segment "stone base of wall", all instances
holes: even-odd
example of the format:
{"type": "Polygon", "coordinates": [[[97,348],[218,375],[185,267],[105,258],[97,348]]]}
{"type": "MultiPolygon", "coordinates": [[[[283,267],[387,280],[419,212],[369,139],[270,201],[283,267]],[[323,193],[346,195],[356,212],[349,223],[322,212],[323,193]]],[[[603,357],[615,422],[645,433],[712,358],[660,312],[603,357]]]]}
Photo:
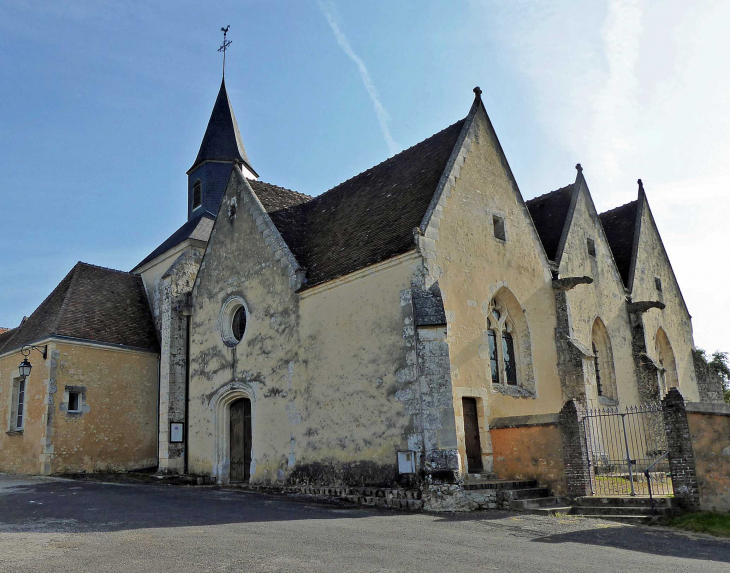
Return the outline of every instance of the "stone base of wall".
{"type": "Polygon", "coordinates": [[[270,493],[296,494],[329,499],[364,506],[405,510],[412,511],[419,511],[425,508],[421,490],[392,489],[382,488],[356,487],[297,486],[280,486],[245,484],[231,484],[225,487],[270,493]]]}

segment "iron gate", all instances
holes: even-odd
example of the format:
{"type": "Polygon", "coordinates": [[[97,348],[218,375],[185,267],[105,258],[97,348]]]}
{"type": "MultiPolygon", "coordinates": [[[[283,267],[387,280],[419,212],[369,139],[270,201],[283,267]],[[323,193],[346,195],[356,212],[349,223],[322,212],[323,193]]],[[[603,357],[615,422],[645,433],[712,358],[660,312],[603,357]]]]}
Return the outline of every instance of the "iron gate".
{"type": "Polygon", "coordinates": [[[653,402],[625,408],[623,412],[616,408],[588,410],[583,421],[589,464],[591,471],[591,491],[594,496],[635,496],[672,495],[673,491],[667,453],[667,442],[661,402],[653,402]]]}

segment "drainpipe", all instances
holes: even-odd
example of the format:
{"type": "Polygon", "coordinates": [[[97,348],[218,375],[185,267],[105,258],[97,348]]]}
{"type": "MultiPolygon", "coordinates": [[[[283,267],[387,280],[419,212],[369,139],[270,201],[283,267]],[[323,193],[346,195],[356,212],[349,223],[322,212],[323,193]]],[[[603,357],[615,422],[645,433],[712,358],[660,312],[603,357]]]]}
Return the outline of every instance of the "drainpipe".
{"type": "Polygon", "coordinates": [[[186,318],[186,361],[185,384],[185,394],[184,398],[185,402],[184,409],[185,424],[184,435],[184,464],[183,473],[188,474],[188,452],[189,418],[189,397],[190,375],[190,342],[191,326],[192,304],[192,297],[190,292],[186,296],[186,305],[183,312],[186,318]]]}
{"type": "Polygon", "coordinates": [[[160,415],[160,404],[161,396],[160,398],[161,384],[161,354],[158,354],[158,369],[157,392],[157,405],[156,412],[157,410],[156,422],[156,441],[157,445],[156,450],[156,465],[157,463],[156,471],[159,472],[160,470],[160,455],[159,449],[161,444],[159,435],[160,421],[159,419],[160,415]]]}

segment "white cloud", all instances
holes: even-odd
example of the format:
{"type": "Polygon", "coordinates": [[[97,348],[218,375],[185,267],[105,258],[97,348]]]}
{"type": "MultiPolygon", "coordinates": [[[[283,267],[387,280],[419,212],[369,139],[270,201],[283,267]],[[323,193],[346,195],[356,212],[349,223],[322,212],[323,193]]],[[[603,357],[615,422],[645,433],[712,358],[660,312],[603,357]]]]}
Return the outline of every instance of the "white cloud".
{"type": "Polygon", "coordinates": [[[364,85],[373,104],[376,115],[384,138],[391,154],[395,154],[399,151],[399,147],[391,136],[388,125],[390,117],[387,111],[381,101],[379,95],[366,66],[364,62],[353,50],[348,39],[341,30],[337,20],[337,13],[335,4],[330,0],[318,0],[318,4],[328,23],[339,45],[348,57],[355,63],[357,67],[364,85]]]}

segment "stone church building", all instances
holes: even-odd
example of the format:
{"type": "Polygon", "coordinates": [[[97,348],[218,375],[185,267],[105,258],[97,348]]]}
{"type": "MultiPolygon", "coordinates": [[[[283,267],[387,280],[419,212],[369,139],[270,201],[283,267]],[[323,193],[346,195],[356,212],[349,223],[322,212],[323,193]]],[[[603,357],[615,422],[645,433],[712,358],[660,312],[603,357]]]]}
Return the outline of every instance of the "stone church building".
{"type": "MultiPolygon", "coordinates": [[[[492,430],[506,419],[533,419],[556,414],[569,399],[592,407],[630,405],[657,400],[676,386],[687,400],[709,402],[722,400],[717,381],[697,376],[691,320],[640,181],[636,200],[605,213],[596,210],[580,164],[571,184],[525,202],[476,88],[467,116],[427,139],[314,198],[261,180],[249,159],[223,81],[198,155],[188,173],[188,220],[127,275],[140,282],[149,304],[149,320],[158,336],[150,348],[159,355],[156,462],[160,471],[210,477],[217,482],[308,483],[359,485],[417,484],[425,475],[458,482],[466,473],[500,473],[492,451],[492,430]]],[[[6,383],[2,359],[20,350],[10,337],[16,329],[0,335],[0,384],[6,383]]],[[[0,407],[13,408],[12,390],[0,390],[0,407]]]]}

